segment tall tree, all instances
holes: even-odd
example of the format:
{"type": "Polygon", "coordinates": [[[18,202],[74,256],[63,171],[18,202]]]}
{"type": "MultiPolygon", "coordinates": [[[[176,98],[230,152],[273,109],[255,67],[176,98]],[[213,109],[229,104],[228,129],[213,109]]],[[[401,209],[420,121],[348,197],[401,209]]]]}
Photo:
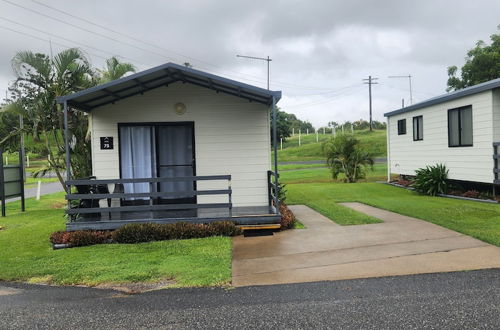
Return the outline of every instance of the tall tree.
{"type": "MultiPolygon", "coordinates": [[[[64,160],[65,150],[62,133],[64,126],[62,106],[57,103],[57,97],[69,94],[92,86],[104,79],[117,79],[127,73],[136,70],[131,64],[119,62],[116,58],[112,58],[107,61],[107,70],[101,71],[102,75],[93,70],[88,60],[83,52],[75,48],[62,51],[52,58],[44,54],[23,51],[16,54],[12,61],[12,67],[18,79],[9,87],[11,95],[3,109],[9,113],[23,116],[25,124],[23,131],[18,127],[11,127],[10,132],[0,139],[0,145],[6,145],[22,132],[32,136],[34,140],[43,142],[47,158],[47,166],[36,174],[43,174],[49,171],[55,173],[64,187],[63,173],[66,169],[64,160]]],[[[90,139],[88,139],[88,116],[84,113],[70,107],[68,111],[68,122],[70,137],[71,170],[73,177],[78,178],[89,176],[91,171],[90,139]]],[[[1,119],[8,119],[12,117],[3,115],[1,119]]]]}
{"type": "Polygon", "coordinates": [[[106,68],[103,70],[98,70],[100,77],[100,83],[104,83],[118,79],[129,73],[133,73],[136,72],[136,68],[133,64],[124,62],[120,62],[117,57],[112,57],[106,60],[106,68]]]}
{"type": "MultiPolygon", "coordinates": [[[[25,133],[33,135],[34,139],[42,140],[47,152],[47,167],[41,170],[42,174],[48,171],[55,172],[60,182],[64,183],[63,173],[65,169],[64,156],[65,151],[61,133],[63,127],[63,114],[61,105],[57,103],[57,97],[90,87],[93,83],[91,67],[86,57],[79,49],[73,48],[62,51],[52,58],[44,54],[22,51],[17,53],[12,60],[12,67],[17,77],[16,81],[9,88],[12,97],[6,107],[8,111],[21,114],[25,120],[25,133]]],[[[72,152],[77,149],[83,149],[89,152],[89,145],[82,136],[78,136],[82,126],[86,124],[86,119],[83,113],[71,110],[69,114],[69,121],[74,143],[72,143],[72,152]]],[[[91,166],[90,157],[82,157],[80,162],[76,161],[72,169],[75,174],[89,173],[91,166]]],[[[21,134],[21,129],[12,129],[10,137],[21,134]]]]}
{"type": "MultiPolygon", "coordinates": [[[[490,36],[492,42],[488,46],[484,41],[479,40],[474,48],[468,51],[465,64],[460,68],[460,77],[457,75],[459,74],[457,66],[452,66],[448,67],[448,74],[447,91],[457,90],[461,89],[494,79],[500,78],[500,34],[494,34],[490,36]]],[[[497,28],[500,29],[500,24],[497,28]]]]}

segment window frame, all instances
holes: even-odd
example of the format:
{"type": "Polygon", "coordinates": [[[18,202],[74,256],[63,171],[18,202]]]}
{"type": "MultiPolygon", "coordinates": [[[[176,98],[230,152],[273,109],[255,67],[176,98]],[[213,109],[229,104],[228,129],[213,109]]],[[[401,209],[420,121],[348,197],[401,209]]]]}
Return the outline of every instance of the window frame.
{"type": "Polygon", "coordinates": [[[466,105],[468,106],[463,106],[455,108],[450,109],[449,108],[447,113],[448,129],[448,147],[450,148],[469,147],[473,147],[473,109],[472,105],[466,105]],[[462,126],[461,111],[466,110],[466,109],[470,109],[471,113],[471,131],[472,143],[470,144],[462,144],[462,126]],[[452,145],[451,142],[451,126],[450,121],[451,113],[453,113],[454,112],[458,112],[458,140],[459,140],[457,145],[452,145]]]}
{"type": "Polygon", "coordinates": [[[424,137],[423,130],[423,115],[418,115],[420,116],[414,116],[412,121],[413,135],[413,141],[423,141],[424,137]],[[415,136],[415,119],[417,121],[416,124],[417,122],[416,139],[415,136]],[[420,130],[421,129],[421,138],[419,138],[419,134],[418,133],[420,130]],[[421,127],[420,126],[419,123],[419,119],[421,119],[421,123],[422,123],[421,127]]]}
{"type": "Polygon", "coordinates": [[[407,129],[406,118],[405,118],[397,121],[398,136],[399,135],[406,135],[407,133],[407,129]],[[400,123],[402,123],[401,125],[400,127],[400,123]],[[405,129],[400,129],[403,128],[405,129]]]}

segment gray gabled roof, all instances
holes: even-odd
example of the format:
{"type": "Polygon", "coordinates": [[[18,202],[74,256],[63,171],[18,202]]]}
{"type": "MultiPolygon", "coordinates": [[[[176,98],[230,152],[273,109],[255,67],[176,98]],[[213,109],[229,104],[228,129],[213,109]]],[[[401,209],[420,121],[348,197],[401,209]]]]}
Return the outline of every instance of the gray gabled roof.
{"type": "Polygon", "coordinates": [[[443,103],[448,101],[475,94],[500,87],[500,78],[492,80],[483,83],[452,92],[438,96],[410,106],[389,112],[384,114],[385,117],[387,117],[395,115],[412,111],[433,105],[443,103]]]}
{"type": "Polygon", "coordinates": [[[84,111],[89,112],[96,108],[157,88],[179,81],[196,85],[215,90],[215,91],[232,95],[268,105],[272,104],[273,98],[277,102],[281,97],[281,91],[272,91],[236,81],[184,66],[173,63],[168,63],[137,73],[113,81],[71,94],[60,97],[56,100],[60,103],[67,102],[70,106],[84,111]]]}

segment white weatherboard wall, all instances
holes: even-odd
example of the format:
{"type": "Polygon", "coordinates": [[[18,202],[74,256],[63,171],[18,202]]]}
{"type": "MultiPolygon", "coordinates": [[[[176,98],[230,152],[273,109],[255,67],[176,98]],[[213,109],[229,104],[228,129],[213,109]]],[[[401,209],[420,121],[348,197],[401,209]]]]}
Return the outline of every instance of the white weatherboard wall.
{"type": "MultiPolygon", "coordinates": [[[[155,122],[174,122],[185,121],[194,122],[196,166],[196,175],[232,175],[233,206],[264,206],[268,204],[267,172],[270,168],[270,136],[269,107],[265,105],[197,86],[180,82],[153,90],[142,95],[134,96],[94,110],[92,114],[92,155],[93,173],[99,179],[120,178],[119,164],[118,123],[155,122]],[[115,142],[114,150],[100,150],[100,137],[112,136],[115,142]],[[187,110],[185,114],[179,115],[174,112],[174,104],[180,102],[185,103],[187,110]]],[[[198,189],[227,189],[227,181],[201,181],[197,184],[198,189]]],[[[227,202],[227,195],[223,196],[198,196],[198,203],[227,202]]]]}
{"type": "Polygon", "coordinates": [[[397,174],[414,175],[416,169],[439,163],[444,163],[449,170],[449,179],[493,183],[493,149],[492,145],[493,139],[493,103],[492,90],[484,92],[401,114],[390,116],[389,121],[390,148],[389,154],[391,172],[397,174]],[[472,105],[473,121],[473,147],[448,147],[448,110],[466,105],[472,105]],[[423,141],[413,141],[413,117],[423,115],[423,141]],[[397,121],[401,119],[406,119],[407,135],[398,135],[397,121]]]}

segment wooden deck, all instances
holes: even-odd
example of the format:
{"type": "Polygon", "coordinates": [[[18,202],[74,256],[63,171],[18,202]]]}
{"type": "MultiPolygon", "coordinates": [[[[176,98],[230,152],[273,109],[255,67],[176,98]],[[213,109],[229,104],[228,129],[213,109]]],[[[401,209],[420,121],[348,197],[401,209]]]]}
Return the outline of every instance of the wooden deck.
{"type": "MultiPolygon", "coordinates": [[[[217,221],[230,220],[239,225],[275,225],[280,223],[281,216],[274,206],[277,201],[272,190],[273,184],[269,183],[269,200],[267,205],[248,207],[233,207],[232,200],[231,175],[219,175],[217,176],[204,176],[165,178],[119,179],[94,180],[96,179],[66,181],[68,187],[77,186],[84,186],[83,192],[67,194],[68,206],[67,213],[70,219],[66,226],[67,231],[82,230],[112,230],[131,223],[172,223],[179,222],[208,223],[217,221]],[[161,182],[184,181],[196,182],[200,180],[227,180],[228,184],[227,189],[211,190],[196,190],[177,192],[158,192],[155,187],[161,182]],[[228,199],[227,203],[201,203],[181,201],[177,202],[164,198],[173,198],[187,195],[195,197],[202,195],[226,195],[228,199]],[[150,187],[149,192],[124,193],[123,184],[148,183],[150,187]],[[109,193],[108,186],[113,186],[113,192],[109,193]],[[120,189],[116,189],[117,185],[122,185],[120,189]]],[[[272,177],[268,172],[268,178],[272,177]]]]}

